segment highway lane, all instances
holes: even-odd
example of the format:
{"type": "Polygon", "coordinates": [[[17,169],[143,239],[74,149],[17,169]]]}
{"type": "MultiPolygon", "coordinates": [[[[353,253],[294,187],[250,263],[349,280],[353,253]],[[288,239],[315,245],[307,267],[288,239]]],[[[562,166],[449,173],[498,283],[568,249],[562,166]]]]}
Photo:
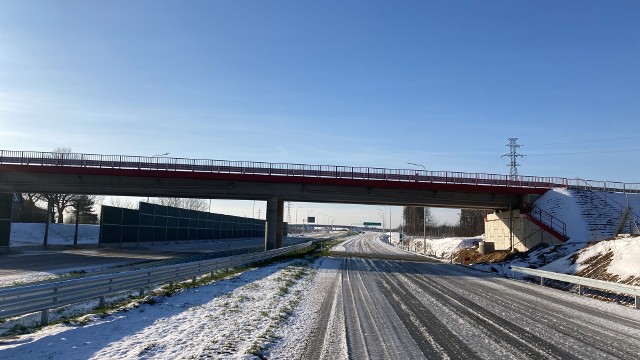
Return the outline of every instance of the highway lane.
{"type": "Polygon", "coordinates": [[[340,260],[332,261],[335,273],[331,286],[321,306],[318,320],[306,343],[303,359],[391,359],[446,358],[465,359],[488,358],[550,359],[602,359],[606,358],[637,359],[640,352],[640,311],[622,306],[517,281],[502,278],[451,264],[392,260],[393,256],[409,258],[407,253],[382,242],[374,235],[366,234],[350,239],[337,249],[341,256],[340,260]],[[378,260],[372,256],[378,252],[383,258],[378,260]],[[345,253],[350,253],[354,257],[346,257],[345,253]]]}

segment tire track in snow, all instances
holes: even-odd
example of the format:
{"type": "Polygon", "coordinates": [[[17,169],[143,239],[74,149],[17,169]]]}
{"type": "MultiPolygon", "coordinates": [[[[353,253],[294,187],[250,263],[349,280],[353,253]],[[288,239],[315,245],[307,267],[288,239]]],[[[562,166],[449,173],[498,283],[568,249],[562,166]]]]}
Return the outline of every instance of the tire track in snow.
{"type": "MultiPolygon", "coordinates": [[[[423,291],[449,307],[453,308],[457,312],[481,328],[486,328],[491,335],[496,341],[509,339],[508,343],[517,348],[531,358],[540,358],[573,359],[578,358],[575,354],[567,351],[554,343],[523,328],[494,312],[480,306],[458,292],[452,290],[430,277],[401,275],[405,281],[411,282],[423,291]]],[[[403,263],[405,269],[411,268],[403,263]]]]}
{"type": "MultiPolygon", "coordinates": [[[[457,277],[453,276],[448,278],[446,282],[438,281],[445,287],[474,303],[480,308],[484,308],[495,313],[500,313],[502,317],[513,322],[526,323],[528,330],[546,338],[564,338],[563,347],[579,356],[592,357],[604,357],[611,356],[624,358],[630,355],[629,348],[635,348],[637,353],[640,349],[638,331],[635,335],[631,329],[615,330],[615,324],[605,319],[608,326],[598,325],[606,314],[595,317],[593,315],[575,311],[575,307],[564,301],[548,296],[541,297],[539,293],[514,282],[497,278],[481,278],[457,277]],[[557,305],[556,301],[562,302],[563,306],[557,305]]],[[[405,264],[416,271],[422,271],[435,279],[442,278],[434,267],[422,266],[418,264],[405,264]]]]}

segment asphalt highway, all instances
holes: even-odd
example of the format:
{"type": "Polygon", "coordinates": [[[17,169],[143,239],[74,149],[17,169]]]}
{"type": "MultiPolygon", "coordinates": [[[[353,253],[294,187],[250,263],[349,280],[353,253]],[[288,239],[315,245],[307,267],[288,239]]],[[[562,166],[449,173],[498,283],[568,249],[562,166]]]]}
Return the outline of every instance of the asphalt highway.
{"type": "Polygon", "coordinates": [[[333,272],[330,288],[321,306],[318,320],[306,343],[303,359],[478,359],[637,359],[640,352],[640,311],[623,306],[518,281],[512,280],[450,264],[412,261],[414,256],[380,241],[377,235],[364,234],[348,240],[336,249],[340,257],[327,262],[333,272]]]}

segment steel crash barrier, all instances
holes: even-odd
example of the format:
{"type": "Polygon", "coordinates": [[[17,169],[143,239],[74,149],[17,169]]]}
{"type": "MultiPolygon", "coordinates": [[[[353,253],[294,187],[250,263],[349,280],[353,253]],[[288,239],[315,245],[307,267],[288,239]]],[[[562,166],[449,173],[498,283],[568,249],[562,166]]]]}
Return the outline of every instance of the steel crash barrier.
{"type": "Polygon", "coordinates": [[[583,296],[585,288],[591,288],[608,291],[615,293],[631,295],[635,297],[635,308],[640,309],[640,287],[631,285],[623,284],[588,278],[540,270],[521,267],[516,266],[512,266],[511,269],[514,272],[526,274],[540,278],[540,284],[544,285],[546,279],[555,280],[578,285],[578,293],[583,296]]]}
{"type": "Polygon", "coordinates": [[[42,311],[41,324],[48,324],[48,310],[98,298],[100,307],[105,306],[105,297],[133,291],[139,291],[140,296],[144,295],[145,290],[163,284],[172,284],[191,279],[195,282],[198,277],[223,269],[236,267],[267,260],[280,256],[305,250],[314,245],[311,241],[273,250],[201,261],[164,266],[148,269],[129,271],[81,278],[43,284],[0,289],[0,318],[7,318],[42,311]]]}

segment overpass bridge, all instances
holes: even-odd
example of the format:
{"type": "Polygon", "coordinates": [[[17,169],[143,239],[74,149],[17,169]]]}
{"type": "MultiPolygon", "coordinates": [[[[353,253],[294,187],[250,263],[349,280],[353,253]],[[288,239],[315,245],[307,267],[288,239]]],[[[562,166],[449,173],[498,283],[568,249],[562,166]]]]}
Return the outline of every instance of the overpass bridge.
{"type": "Polygon", "coordinates": [[[587,187],[609,191],[640,192],[640,184],[630,184],[555,177],[515,176],[493,174],[343,166],[177,158],[0,150],[0,192],[70,193],[96,195],[213,198],[218,199],[267,200],[267,227],[266,245],[268,249],[280,247],[282,243],[284,201],[389,205],[404,205],[462,208],[489,209],[507,211],[522,207],[535,197],[554,187],[575,188],[587,187]]]}

